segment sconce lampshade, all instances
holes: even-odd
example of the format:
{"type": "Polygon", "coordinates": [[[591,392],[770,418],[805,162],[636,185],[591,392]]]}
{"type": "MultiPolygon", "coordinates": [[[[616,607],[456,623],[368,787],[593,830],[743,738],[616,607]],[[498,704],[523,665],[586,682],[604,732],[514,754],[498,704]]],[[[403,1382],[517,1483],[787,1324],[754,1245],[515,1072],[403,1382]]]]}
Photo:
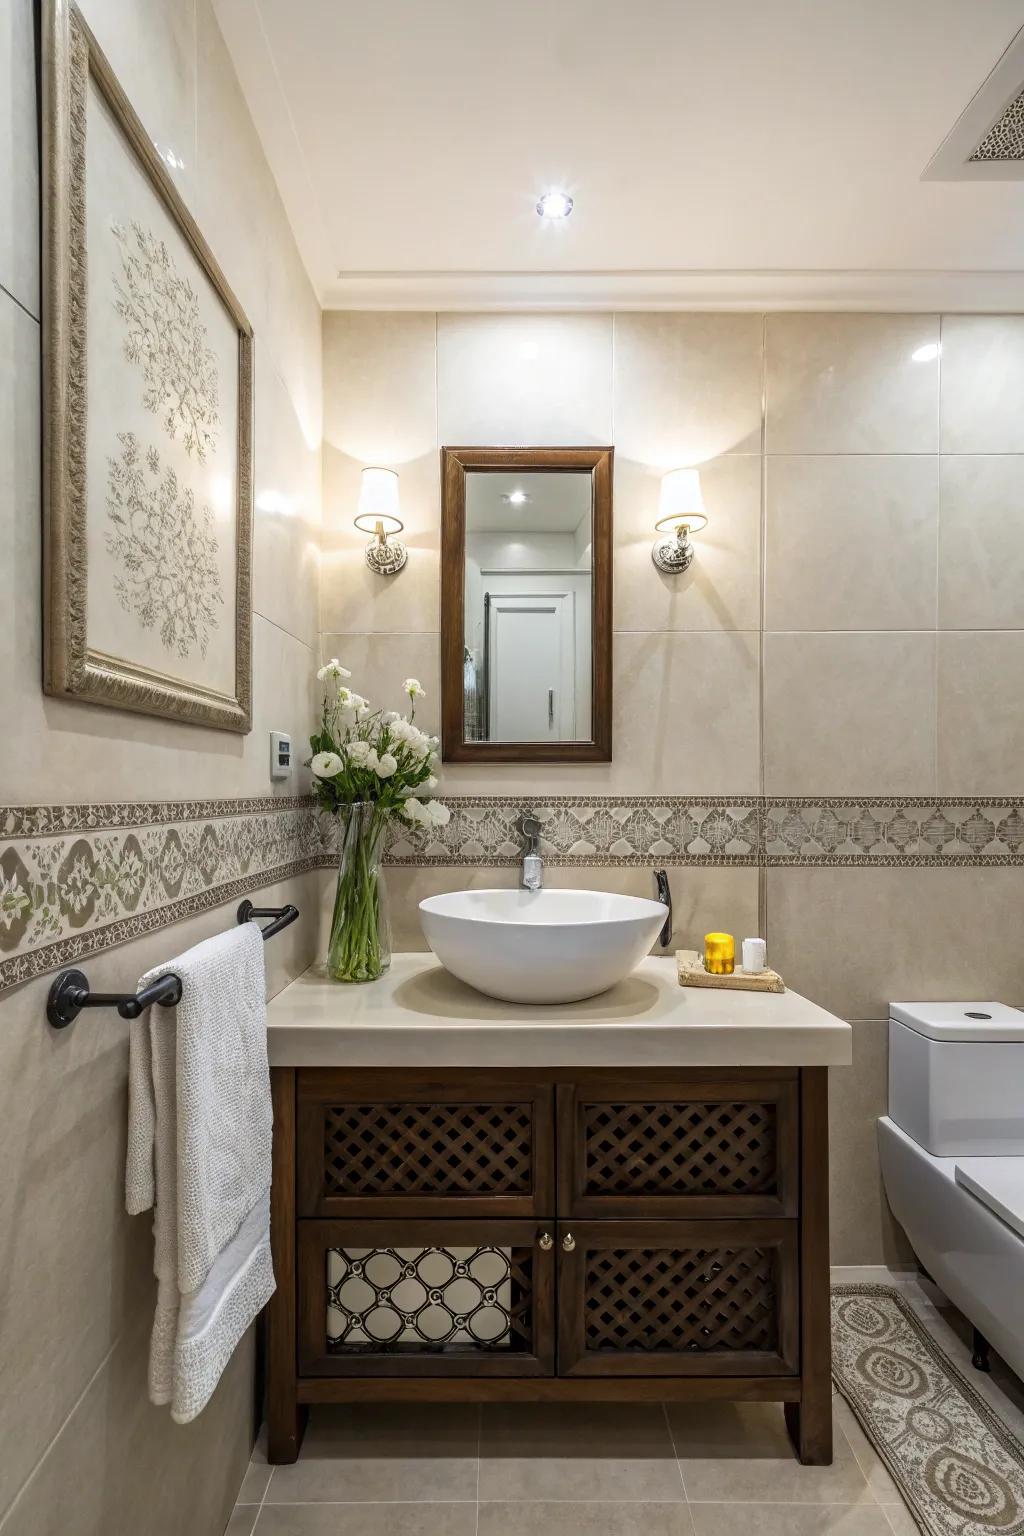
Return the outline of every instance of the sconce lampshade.
{"type": "Polygon", "coordinates": [[[396,471],[376,466],[367,466],[362,471],[358,511],[353,523],[355,527],[374,536],[366,550],[367,565],[378,574],[394,574],[406,564],[407,552],[403,543],[388,536],[401,532],[404,526],[399,516],[399,477],[396,471]]]}
{"type": "Polygon", "coordinates": [[[688,569],[694,557],[694,547],[690,539],[690,534],[704,528],[708,521],[701,488],[699,471],[695,468],[680,468],[665,474],[661,480],[659,514],[655,529],[661,536],[652,547],[652,559],[657,568],[665,574],[680,574],[688,569]]]}
{"type": "Polygon", "coordinates": [[[661,530],[675,527],[679,522],[685,520],[691,532],[706,526],[707,519],[701,486],[699,470],[695,468],[679,468],[668,473],[661,479],[659,517],[656,527],[661,530]]]}

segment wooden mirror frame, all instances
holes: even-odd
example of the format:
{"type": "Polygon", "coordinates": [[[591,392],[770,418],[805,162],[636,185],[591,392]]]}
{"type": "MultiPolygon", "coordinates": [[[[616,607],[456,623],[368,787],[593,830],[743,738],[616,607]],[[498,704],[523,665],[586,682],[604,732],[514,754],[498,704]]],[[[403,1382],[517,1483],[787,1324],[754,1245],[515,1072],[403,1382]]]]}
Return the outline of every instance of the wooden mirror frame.
{"type": "Polygon", "coordinates": [[[511,448],[443,447],[441,451],[442,493],[441,560],[441,653],[442,759],[447,762],[606,762],[612,759],[612,484],[613,448],[511,448]],[[466,471],[500,472],[515,469],[591,472],[593,491],[592,562],[592,738],[587,741],[535,742],[466,741],[464,706],[466,471]]]}

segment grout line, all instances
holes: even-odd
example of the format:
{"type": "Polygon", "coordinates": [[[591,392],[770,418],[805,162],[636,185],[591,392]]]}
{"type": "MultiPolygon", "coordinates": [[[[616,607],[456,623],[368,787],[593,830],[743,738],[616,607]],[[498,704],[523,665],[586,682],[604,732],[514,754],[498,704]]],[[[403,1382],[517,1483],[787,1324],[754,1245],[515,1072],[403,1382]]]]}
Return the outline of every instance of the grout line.
{"type": "Polygon", "coordinates": [[[663,1401],[661,1405],[666,1426],[682,1489],[683,1499],[687,1504],[690,1502],[687,1493],[685,1483],[672,1429],[667,1403],[663,1401]]]}
{"type": "Polygon", "coordinates": [[[265,1505],[276,1466],[270,1465],[270,1474],[267,1480],[263,1495],[258,1507],[249,1536],[254,1536],[255,1531],[265,1505]]]}

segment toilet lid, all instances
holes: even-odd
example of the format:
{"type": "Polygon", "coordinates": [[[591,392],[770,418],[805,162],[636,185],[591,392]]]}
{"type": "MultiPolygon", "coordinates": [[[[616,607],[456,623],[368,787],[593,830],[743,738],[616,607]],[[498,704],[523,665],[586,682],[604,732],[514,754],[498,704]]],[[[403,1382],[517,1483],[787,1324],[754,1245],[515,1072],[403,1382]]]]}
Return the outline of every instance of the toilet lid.
{"type": "Polygon", "coordinates": [[[966,1158],[957,1161],[955,1168],[955,1181],[985,1204],[1024,1238],[1024,1156],[997,1157],[966,1158]]]}
{"type": "Polygon", "coordinates": [[[920,1034],[939,1041],[1004,1042],[1024,1042],[1024,1012],[1003,1003],[990,1001],[964,1001],[960,1002],[892,1002],[889,1007],[890,1017],[906,1025],[920,1034]]]}

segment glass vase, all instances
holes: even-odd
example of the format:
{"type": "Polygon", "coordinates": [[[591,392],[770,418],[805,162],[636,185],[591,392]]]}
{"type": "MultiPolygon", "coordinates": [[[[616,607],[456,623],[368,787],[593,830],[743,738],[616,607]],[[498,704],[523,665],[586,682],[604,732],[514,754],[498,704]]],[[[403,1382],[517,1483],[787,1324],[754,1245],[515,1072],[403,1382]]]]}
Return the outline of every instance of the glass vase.
{"type": "Polygon", "coordinates": [[[332,978],[341,982],[367,982],[378,978],[389,968],[391,957],[391,935],[385,881],[380,867],[387,819],[372,802],[356,802],[339,809],[340,863],[327,958],[327,971],[332,978]]]}

